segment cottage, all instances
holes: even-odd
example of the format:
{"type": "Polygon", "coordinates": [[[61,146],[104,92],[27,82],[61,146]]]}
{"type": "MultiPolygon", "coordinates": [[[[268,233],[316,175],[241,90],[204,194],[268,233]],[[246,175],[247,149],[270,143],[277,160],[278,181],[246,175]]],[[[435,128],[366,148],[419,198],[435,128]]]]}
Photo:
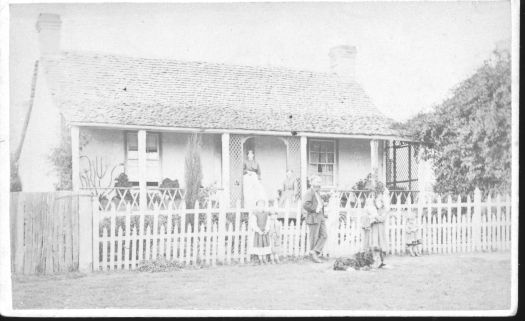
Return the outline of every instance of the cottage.
{"type": "Polygon", "coordinates": [[[192,133],[201,133],[203,142],[202,154],[203,182],[205,186],[216,184],[232,202],[242,199],[242,163],[248,149],[254,150],[262,172],[262,183],[268,195],[275,196],[281,185],[287,169],[294,169],[304,193],[308,176],[314,174],[321,176],[325,188],[348,190],[359,180],[374,171],[392,189],[417,190],[417,168],[412,146],[402,134],[392,127],[393,121],[380,112],[354,78],[356,47],[339,45],[329,51],[331,70],[323,73],[306,71],[171,60],[138,58],[86,52],[65,52],[60,50],[60,17],[52,14],[41,14],[37,23],[40,39],[41,59],[35,64],[32,113],[20,161],[20,175],[25,191],[52,190],[59,177],[49,162],[50,151],[60,146],[64,131],[70,137],[73,190],[89,187],[89,176],[99,181],[99,186],[110,185],[118,173],[125,172],[144,198],[150,190],[156,190],[164,178],[177,179],[183,187],[185,150],[188,138],[192,133]]]}

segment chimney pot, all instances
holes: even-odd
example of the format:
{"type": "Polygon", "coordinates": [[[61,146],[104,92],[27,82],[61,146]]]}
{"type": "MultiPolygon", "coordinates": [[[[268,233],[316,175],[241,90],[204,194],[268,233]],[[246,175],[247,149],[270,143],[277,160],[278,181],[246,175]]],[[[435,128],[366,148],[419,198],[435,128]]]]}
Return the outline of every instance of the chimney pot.
{"type": "Polygon", "coordinates": [[[60,50],[60,31],[62,22],[59,15],[46,13],[41,13],[38,18],[36,25],[36,28],[39,34],[39,40],[40,52],[41,56],[48,55],[58,54],[60,50]]]}
{"type": "Polygon", "coordinates": [[[348,80],[355,80],[355,61],[357,50],[355,46],[345,45],[335,47],[331,48],[329,52],[330,64],[331,71],[336,74],[343,79],[348,80]]]}

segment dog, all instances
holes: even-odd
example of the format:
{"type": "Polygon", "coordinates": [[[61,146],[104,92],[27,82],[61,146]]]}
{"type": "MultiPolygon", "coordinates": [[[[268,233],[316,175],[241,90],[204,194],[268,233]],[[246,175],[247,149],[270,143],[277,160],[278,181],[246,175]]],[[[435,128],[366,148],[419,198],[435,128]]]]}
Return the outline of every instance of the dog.
{"type": "Polygon", "coordinates": [[[374,262],[374,259],[372,251],[365,252],[359,252],[354,255],[353,258],[338,258],[334,263],[333,270],[345,271],[349,268],[352,268],[356,270],[367,270],[371,267],[374,262]]]}

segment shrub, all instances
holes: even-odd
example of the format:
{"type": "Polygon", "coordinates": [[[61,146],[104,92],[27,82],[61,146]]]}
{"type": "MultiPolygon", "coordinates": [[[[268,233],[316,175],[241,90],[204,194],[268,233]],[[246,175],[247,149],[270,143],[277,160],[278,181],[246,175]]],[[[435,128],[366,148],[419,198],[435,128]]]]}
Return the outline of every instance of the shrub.
{"type": "Polygon", "coordinates": [[[180,270],[183,266],[183,264],[176,261],[168,261],[163,257],[159,256],[154,260],[144,261],[140,261],[137,270],[141,272],[161,272],[176,271],[180,270]]]}
{"type": "Polygon", "coordinates": [[[186,192],[185,197],[186,203],[188,208],[193,209],[195,203],[199,197],[199,190],[202,186],[202,168],[200,156],[202,141],[200,134],[194,134],[190,136],[188,141],[187,150],[185,161],[185,176],[186,192]]]}
{"type": "Polygon", "coordinates": [[[368,191],[377,194],[381,194],[385,192],[385,187],[384,183],[378,180],[377,179],[372,173],[370,173],[365,177],[367,178],[362,179],[355,183],[353,187],[352,188],[353,190],[368,191]]]}
{"type": "Polygon", "coordinates": [[[169,178],[164,178],[161,183],[159,187],[162,188],[169,189],[173,189],[167,191],[167,192],[171,198],[172,197],[177,200],[179,200],[182,198],[180,193],[177,193],[176,189],[180,189],[180,185],[178,179],[173,180],[169,178]]]}
{"type": "Polygon", "coordinates": [[[132,196],[130,192],[126,191],[133,186],[131,182],[129,180],[128,176],[123,171],[115,180],[114,188],[115,187],[122,187],[122,189],[117,188],[117,198],[120,199],[122,194],[123,196],[124,194],[124,199],[127,201],[131,202],[133,200],[132,196]]]}

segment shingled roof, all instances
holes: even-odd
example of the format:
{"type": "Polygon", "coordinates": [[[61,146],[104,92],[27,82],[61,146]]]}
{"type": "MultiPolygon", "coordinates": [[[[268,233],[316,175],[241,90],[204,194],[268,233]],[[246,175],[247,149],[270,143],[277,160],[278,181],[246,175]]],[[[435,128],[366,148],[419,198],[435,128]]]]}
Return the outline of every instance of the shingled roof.
{"type": "Polygon", "coordinates": [[[66,120],[87,123],[217,129],[234,129],[372,135],[397,136],[399,132],[392,128],[393,120],[386,117],[375,107],[360,85],[354,82],[342,81],[336,74],[292,70],[280,68],[267,68],[196,62],[189,62],[166,59],[149,59],[90,53],[64,52],[59,55],[42,58],[43,69],[53,96],[66,120]]]}

